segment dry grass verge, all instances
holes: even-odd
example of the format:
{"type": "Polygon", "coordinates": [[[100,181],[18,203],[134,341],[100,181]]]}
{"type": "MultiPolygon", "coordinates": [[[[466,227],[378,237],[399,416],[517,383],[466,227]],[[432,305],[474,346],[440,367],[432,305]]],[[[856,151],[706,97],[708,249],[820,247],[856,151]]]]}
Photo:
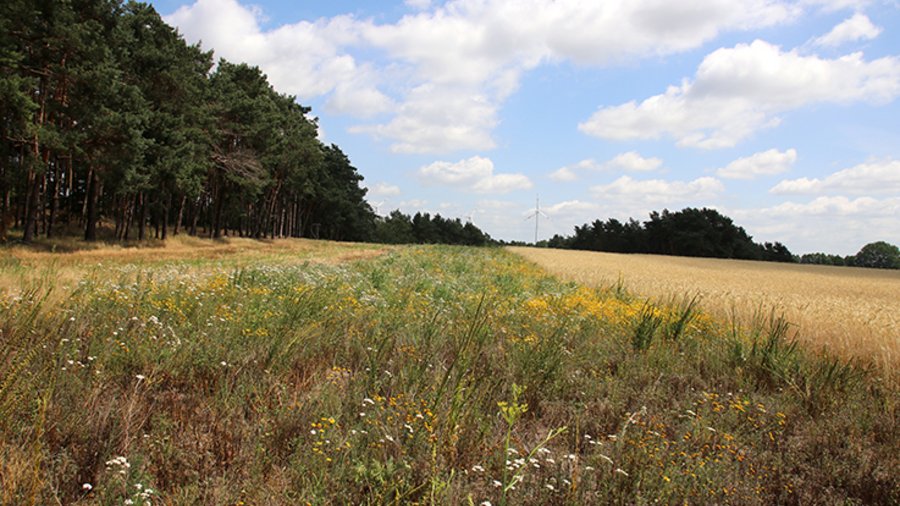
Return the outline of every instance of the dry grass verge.
{"type": "Polygon", "coordinates": [[[88,243],[73,239],[44,240],[30,246],[16,245],[0,248],[0,294],[31,288],[36,284],[46,284],[51,281],[56,288],[70,287],[89,274],[115,267],[117,271],[126,266],[147,268],[159,265],[177,265],[193,271],[236,269],[263,263],[271,265],[294,265],[306,262],[334,264],[375,257],[388,251],[387,247],[366,244],[300,239],[256,240],[245,238],[226,238],[215,240],[186,236],[177,236],[164,241],[149,241],[124,245],[117,243],[88,243]]]}

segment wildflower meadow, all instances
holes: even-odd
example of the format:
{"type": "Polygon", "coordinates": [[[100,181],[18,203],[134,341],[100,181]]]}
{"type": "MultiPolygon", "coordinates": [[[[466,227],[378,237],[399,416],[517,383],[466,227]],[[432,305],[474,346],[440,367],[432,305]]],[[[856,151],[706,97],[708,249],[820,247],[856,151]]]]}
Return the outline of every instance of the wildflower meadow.
{"type": "Polygon", "coordinates": [[[290,250],[247,253],[238,262],[227,256],[129,260],[127,255],[73,272],[53,259],[24,264],[9,254],[0,267],[0,489],[1,504],[210,504],[223,505],[276,504],[896,504],[900,503],[898,388],[875,369],[798,347],[790,323],[770,313],[745,326],[717,319],[703,311],[703,301],[689,295],[654,301],[632,295],[620,284],[596,288],[563,281],[504,249],[437,246],[395,247],[363,255],[348,247],[343,261],[326,261],[338,255],[333,245],[295,257],[290,250]]]}

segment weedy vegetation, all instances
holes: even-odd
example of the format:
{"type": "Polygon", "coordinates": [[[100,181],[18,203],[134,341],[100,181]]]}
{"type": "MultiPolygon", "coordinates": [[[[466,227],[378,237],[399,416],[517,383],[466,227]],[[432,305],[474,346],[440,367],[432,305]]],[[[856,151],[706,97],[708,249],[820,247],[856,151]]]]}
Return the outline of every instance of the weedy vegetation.
{"type": "Polygon", "coordinates": [[[900,500],[900,433],[897,429],[898,390],[877,369],[813,353],[795,343],[793,328],[775,313],[744,322],[714,317],[691,295],[660,301],[639,297],[618,285],[591,287],[559,279],[507,250],[426,246],[371,250],[356,246],[290,241],[218,255],[132,261],[106,256],[83,268],[63,257],[33,258],[4,251],[0,272],[0,504],[514,504],[897,504],[900,500]]]}
{"type": "Polygon", "coordinates": [[[614,283],[635,294],[657,300],[683,299],[687,293],[709,314],[723,321],[736,320],[742,327],[759,328],[762,319],[770,317],[773,312],[789,324],[792,336],[807,348],[874,365],[889,381],[900,382],[900,272],[892,270],[734,260],[525,248],[512,248],[515,252],[565,279],[593,286],[608,286],[614,283]]]}

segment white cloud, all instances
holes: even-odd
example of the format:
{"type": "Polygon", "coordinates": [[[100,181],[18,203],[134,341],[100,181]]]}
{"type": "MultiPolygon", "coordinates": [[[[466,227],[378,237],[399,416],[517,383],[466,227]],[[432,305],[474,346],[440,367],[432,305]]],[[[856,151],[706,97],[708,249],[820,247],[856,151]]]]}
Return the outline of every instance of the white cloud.
{"type": "Polygon", "coordinates": [[[786,202],[761,211],[765,215],[788,218],[802,215],[821,216],[877,215],[891,215],[896,217],[900,211],[900,198],[895,198],[880,200],[869,197],[861,197],[853,199],[843,196],[821,196],[807,203],[786,202]]]}
{"type": "Polygon", "coordinates": [[[475,192],[482,193],[507,193],[516,190],[532,189],[533,185],[528,177],[522,174],[499,174],[481,180],[475,183],[472,188],[475,192]]]}
{"type": "Polygon", "coordinates": [[[405,213],[409,214],[414,213],[418,211],[423,212],[428,212],[426,208],[428,205],[428,201],[420,199],[412,199],[407,201],[403,201],[398,204],[398,209],[405,213]]]}
{"type": "Polygon", "coordinates": [[[602,206],[595,203],[576,200],[570,200],[557,203],[541,209],[550,215],[555,219],[569,220],[573,218],[590,215],[598,213],[602,210],[602,206]]]}
{"type": "Polygon", "coordinates": [[[441,153],[462,150],[486,150],[495,147],[490,132],[498,122],[496,106],[487,98],[476,93],[449,87],[440,87],[428,84],[418,87],[410,92],[394,117],[388,123],[353,127],[350,132],[373,134],[376,138],[384,138],[396,141],[391,146],[392,151],[398,153],[441,153]]]}
{"type": "Polygon", "coordinates": [[[786,202],[771,207],[752,209],[728,210],[727,214],[732,217],[759,240],[782,241],[796,254],[820,251],[844,255],[856,253],[861,246],[870,242],[900,237],[900,220],[895,219],[900,213],[900,197],[877,199],[870,197],[849,198],[845,196],[819,196],[808,202],[786,202]]]}
{"type": "Polygon", "coordinates": [[[379,182],[368,189],[367,196],[376,198],[393,197],[401,194],[401,190],[398,186],[389,184],[384,182],[379,182]]]}
{"type": "Polygon", "coordinates": [[[717,176],[733,179],[753,179],[759,176],[774,175],[788,171],[797,159],[797,153],[795,149],[789,149],[783,152],[773,149],[756,153],[747,157],[738,159],[717,170],[717,176]]]}
{"type": "Polygon", "coordinates": [[[349,114],[365,118],[370,117],[393,110],[397,106],[391,98],[373,87],[359,84],[359,78],[355,82],[341,83],[336,86],[333,93],[326,106],[329,111],[340,114],[349,114]]]}
{"type": "Polygon", "coordinates": [[[833,28],[829,33],[814,40],[813,44],[820,46],[828,46],[833,47],[841,45],[848,42],[853,42],[861,40],[870,40],[875,38],[882,32],[881,28],[873,24],[865,14],[857,13],[833,28]]]}
{"type": "Polygon", "coordinates": [[[568,182],[578,180],[578,175],[576,171],[592,171],[596,172],[609,171],[644,172],[649,172],[659,169],[662,165],[663,161],[657,157],[650,158],[646,158],[635,151],[629,151],[618,155],[608,161],[600,163],[593,159],[585,159],[575,164],[563,167],[555,171],[549,175],[550,178],[557,181],[568,182]]]}
{"type": "Polygon", "coordinates": [[[570,182],[578,180],[578,176],[573,169],[568,166],[560,168],[553,172],[549,174],[550,179],[561,182],[570,182]]]}
{"type": "Polygon", "coordinates": [[[820,9],[826,12],[831,12],[850,9],[853,10],[858,11],[869,4],[870,0],[801,0],[801,5],[820,9]]]}
{"type": "Polygon", "coordinates": [[[476,156],[454,163],[442,161],[435,162],[419,169],[418,173],[421,179],[427,183],[452,185],[462,187],[477,193],[491,193],[500,194],[523,189],[527,189],[533,186],[528,177],[521,174],[494,174],[494,165],[491,159],[476,156]]]}
{"type": "Polygon", "coordinates": [[[408,7],[419,10],[425,10],[431,6],[431,0],[405,0],[404,2],[408,7]]]}
{"type": "Polygon", "coordinates": [[[686,81],[640,103],[633,101],[621,105],[601,108],[578,127],[585,133],[607,139],[655,139],[664,136],[675,137],[679,145],[706,148],[730,147],[759,130],[779,124],[778,113],[815,103],[886,103],[900,95],[900,59],[890,56],[866,62],[860,52],[833,59],[824,59],[817,56],[804,56],[795,51],[784,52],[778,47],[758,39],[754,43],[716,50],[703,60],[693,82],[686,81]]]}
{"type": "Polygon", "coordinates": [[[602,165],[602,170],[619,170],[639,172],[644,172],[657,170],[663,163],[661,159],[657,158],[646,158],[634,151],[630,151],[618,155],[602,165]]]}
{"type": "Polygon", "coordinates": [[[617,201],[630,201],[660,205],[681,202],[715,199],[725,188],[720,181],[711,177],[702,177],[689,182],[677,181],[667,181],[659,179],[647,180],[635,180],[628,176],[623,176],[609,184],[591,187],[591,193],[598,199],[611,199],[617,201]]]}
{"type": "Polygon", "coordinates": [[[518,88],[522,75],[544,62],[572,61],[584,65],[610,65],[642,57],[652,57],[694,49],[724,32],[772,26],[796,18],[802,9],[774,0],[698,0],[694,2],[643,0],[608,2],[585,2],[578,0],[451,0],[440,6],[426,0],[406,0],[406,5],[416,11],[390,24],[344,16],[304,21],[265,31],[260,28],[263,12],[233,0],[198,0],[167,17],[192,42],[202,40],[205,47],[215,49],[218,56],[261,66],[277,90],[306,98],[327,95],[330,110],[363,118],[393,112],[393,118],[353,129],[390,141],[395,152],[426,153],[487,149],[495,145],[492,135],[501,103],[518,88]]]}
{"type": "Polygon", "coordinates": [[[769,191],[774,194],[820,194],[824,192],[846,193],[859,195],[868,194],[880,194],[889,193],[900,194],[900,160],[888,160],[861,164],[834,173],[823,179],[815,178],[803,178],[781,181],[769,191]]]}

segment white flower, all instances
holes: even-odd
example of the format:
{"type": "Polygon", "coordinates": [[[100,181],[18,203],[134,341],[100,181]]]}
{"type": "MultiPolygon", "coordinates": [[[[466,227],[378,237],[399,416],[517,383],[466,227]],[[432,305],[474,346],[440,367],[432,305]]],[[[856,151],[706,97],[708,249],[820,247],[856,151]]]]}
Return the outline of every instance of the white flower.
{"type": "Polygon", "coordinates": [[[483,467],[479,465],[476,465],[472,467],[472,471],[477,472],[484,472],[484,468],[483,467]]]}
{"type": "Polygon", "coordinates": [[[480,502],[480,506],[492,506],[492,504],[491,502],[486,500],[481,503],[480,502]]]}
{"type": "Polygon", "coordinates": [[[502,484],[501,482],[497,480],[493,480],[492,483],[492,485],[496,488],[498,488],[502,486],[502,484]]]}
{"type": "Polygon", "coordinates": [[[625,471],[620,468],[618,468],[614,471],[627,477],[630,475],[625,471]]]}
{"type": "Polygon", "coordinates": [[[138,381],[142,381],[146,379],[146,377],[145,376],[141,374],[137,374],[135,377],[138,381]]]}
{"type": "Polygon", "coordinates": [[[130,499],[125,499],[123,504],[126,505],[132,505],[133,503],[134,502],[130,499]]]}
{"type": "Polygon", "coordinates": [[[85,483],[82,485],[82,489],[85,491],[89,491],[94,487],[89,483],[85,483]]]}
{"type": "Polygon", "coordinates": [[[220,364],[221,366],[226,367],[228,365],[226,361],[221,361],[220,364]]]}

